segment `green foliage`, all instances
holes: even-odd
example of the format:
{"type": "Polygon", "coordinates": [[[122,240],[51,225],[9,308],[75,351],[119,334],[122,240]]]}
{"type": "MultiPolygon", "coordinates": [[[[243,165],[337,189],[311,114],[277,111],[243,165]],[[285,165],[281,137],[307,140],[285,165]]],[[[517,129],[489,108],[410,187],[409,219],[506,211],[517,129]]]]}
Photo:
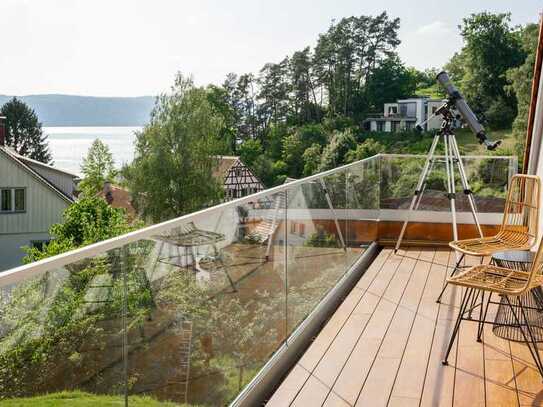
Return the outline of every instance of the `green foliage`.
{"type": "Polygon", "coordinates": [[[322,148],[321,145],[315,143],[309,147],[305,150],[302,156],[304,166],[303,169],[303,177],[308,176],[313,174],[317,172],[320,165],[322,148]]]}
{"type": "Polygon", "coordinates": [[[254,164],[258,157],[263,154],[263,149],[260,140],[248,139],[243,142],[239,147],[239,155],[242,162],[251,168],[254,168],[254,164]]]}
{"type": "MultiPolygon", "coordinates": [[[[63,391],[34,397],[30,397],[2,400],[2,407],[94,407],[98,406],[103,407],[116,407],[124,402],[124,395],[99,395],[78,391],[63,391]]],[[[188,407],[188,405],[155,400],[150,397],[144,396],[129,396],[129,405],[137,407],[188,407]]],[[[196,407],[192,403],[191,407],[196,407]]]]}
{"type": "Polygon", "coordinates": [[[205,89],[195,87],[192,79],[178,74],[170,93],[159,96],[149,124],[137,135],[135,157],[127,173],[127,181],[133,197],[134,203],[145,218],[158,222],[192,212],[220,201],[223,192],[220,180],[214,180],[213,174],[217,161],[214,155],[220,152],[220,139],[224,121],[214,110],[210,103],[205,89]]]}
{"type": "Polygon", "coordinates": [[[64,211],[62,223],[54,224],[50,230],[53,240],[44,246],[42,251],[35,247],[24,248],[27,254],[23,260],[25,264],[65,252],[83,246],[111,238],[132,231],[135,226],[128,224],[124,210],[111,207],[103,198],[93,196],[81,199],[72,204],[64,211]]]}
{"type": "Polygon", "coordinates": [[[345,156],[347,152],[356,148],[356,141],[352,131],[350,129],[342,132],[335,132],[331,139],[330,144],[325,147],[323,151],[319,170],[323,171],[337,167],[345,163],[345,156]]]}
{"type": "Polygon", "coordinates": [[[372,71],[365,89],[365,93],[370,105],[368,106],[371,111],[382,111],[384,103],[394,101],[398,99],[410,97],[414,95],[417,87],[418,78],[417,71],[405,67],[396,54],[384,60],[377,68],[372,71]]]}
{"type": "Polygon", "coordinates": [[[41,125],[35,112],[22,101],[14,97],[8,102],[3,105],[0,110],[0,116],[6,116],[6,145],[12,147],[18,154],[44,163],[50,163],[52,158],[48,147],[47,136],[43,134],[41,125]]]}
{"type": "Polygon", "coordinates": [[[98,139],[95,139],[92,144],[81,166],[81,170],[84,177],[78,186],[83,193],[87,196],[91,196],[94,195],[103,189],[104,183],[107,181],[112,181],[116,175],[116,171],[114,167],[114,160],[108,146],[98,139]]]}
{"type": "Polygon", "coordinates": [[[471,107],[475,112],[484,116],[491,127],[502,128],[510,126],[516,114],[516,102],[515,95],[506,91],[507,81],[507,71],[522,64],[527,56],[521,45],[521,30],[510,25],[510,14],[494,14],[487,12],[482,12],[463,19],[463,24],[459,27],[464,41],[464,46],[460,53],[455,54],[445,68],[451,73],[451,79],[459,86],[471,107]]]}
{"type": "Polygon", "coordinates": [[[522,30],[521,40],[523,49],[527,56],[523,64],[515,68],[512,68],[507,71],[507,78],[510,83],[507,89],[515,95],[518,103],[517,108],[518,113],[513,123],[513,133],[516,138],[515,150],[518,156],[522,159],[527,128],[529,107],[531,98],[531,91],[535,61],[535,57],[538,41],[538,36],[539,28],[537,24],[528,24],[522,30]]]}
{"type": "Polygon", "coordinates": [[[364,159],[385,152],[385,147],[380,143],[372,138],[368,138],[361,143],[357,145],[356,149],[348,151],[345,156],[345,161],[348,163],[364,159]]]}
{"type": "Polygon", "coordinates": [[[311,247],[339,247],[338,241],[335,235],[328,233],[322,226],[318,225],[316,227],[317,231],[311,234],[304,242],[304,246],[311,247]]]}

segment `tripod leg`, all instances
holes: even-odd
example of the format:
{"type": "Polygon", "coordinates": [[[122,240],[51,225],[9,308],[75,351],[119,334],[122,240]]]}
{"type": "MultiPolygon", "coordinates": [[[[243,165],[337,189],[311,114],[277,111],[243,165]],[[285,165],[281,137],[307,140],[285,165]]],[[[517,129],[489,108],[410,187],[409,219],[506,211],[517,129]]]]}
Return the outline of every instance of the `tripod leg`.
{"type": "Polygon", "coordinates": [[[424,165],[423,170],[417,184],[415,192],[413,197],[399,236],[394,250],[395,254],[397,252],[400,246],[402,241],[409,221],[410,215],[414,208],[419,194],[424,183],[429,173],[430,165],[433,160],[434,155],[437,144],[439,140],[439,135],[435,135],[424,165]]]}
{"type": "Polygon", "coordinates": [[[457,224],[456,218],[455,195],[455,185],[453,163],[452,152],[449,133],[443,135],[445,147],[446,172],[447,174],[447,187],[448,191],[447,196],[449,200],[451,209],[452,222],[453,230],[453,238],[455,241],[458,240],[457,224]]]}
{"type": "MultiPolygon", "coordinates": [[[[418,210],[420,204],[427,185],[427,179],[426,179],[423,184],[422,188],[419,195],[418,195],[416,204],[415,205],[414,210],[418,210]]],[[[436,159],[432,159],[430,165],[428,172],[430,174],[432,171],[434,166],[435,160],[436,159]]]]}
{"type": "Polygon", "coordinates": [[[460,154],[457,142],[454,133],[450,137],[451,144],[453,148],[454,157],[457,164],[459,173],[463,188],[468,200],[470,207],[471,212],[480,237],[483,237],[483,233],[478,219],[477,213],[477,209],[473,194],[470,187],[462,160],[460,154]]]}

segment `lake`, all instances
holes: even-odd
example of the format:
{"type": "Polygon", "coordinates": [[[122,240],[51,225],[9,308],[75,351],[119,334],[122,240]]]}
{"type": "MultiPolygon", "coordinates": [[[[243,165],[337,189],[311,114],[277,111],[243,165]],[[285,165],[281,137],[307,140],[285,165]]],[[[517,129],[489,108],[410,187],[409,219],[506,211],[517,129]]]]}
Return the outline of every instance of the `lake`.
{"type": "Polygon", "coordinates": [[[98,138],[108,146],[115,161],[115,165],[118,169],[124,164],[132,161],[134,154],[135,131],[141,130],[141,127],[43,127],[43,131],[48,137],[49,146],[53,157],[54,166],[77,174],[81,173],[81,166],[83,159],[87,154],[89,148],[94,140],[98,138]]]}

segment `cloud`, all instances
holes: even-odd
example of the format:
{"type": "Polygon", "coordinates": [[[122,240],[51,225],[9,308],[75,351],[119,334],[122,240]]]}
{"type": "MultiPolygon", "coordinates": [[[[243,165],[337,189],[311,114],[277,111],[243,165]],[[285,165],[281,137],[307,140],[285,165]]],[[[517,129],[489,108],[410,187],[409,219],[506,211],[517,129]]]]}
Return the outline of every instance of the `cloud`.
{"type": "Polygon", "coordinates": [[[416,34],[428,36],[441,35],[446,34],[448,35],[454,33],[454,31],[450,25],[442,21],[437,20],[429,24],[420,27],[416,30],[416,34]]]}

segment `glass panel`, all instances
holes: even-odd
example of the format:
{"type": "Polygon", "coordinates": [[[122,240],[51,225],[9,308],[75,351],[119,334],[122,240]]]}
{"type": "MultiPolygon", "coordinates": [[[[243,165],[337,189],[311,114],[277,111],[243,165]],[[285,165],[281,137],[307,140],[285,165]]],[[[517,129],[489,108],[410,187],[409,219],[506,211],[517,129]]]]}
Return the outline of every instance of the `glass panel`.
{"type": "Polygon", "coordinates": [[[2,287],[0,293],[0,398],[20,398],[33,405],[55,405],[65,398],[86,399],[92,394],[98,397],[93,402],[104,404],[123,401],[125,384],[123,369],[123,347],[124,283],[120,265],[119,251],[115,250],[96,257],[83,260],[65,267],[40,274],[19,283],[2,287]],[[47,394],[47,401],[35,398],[47,394]],[[58,392],[70,392],[59,396],[58,392]]]}
{"type": "Polygon", "coordinates": [[[346,235],[347,245],[350,247],[356,247],[365,246],[377,239],[377,221],[379,217],[380,165],[381,160],[377,157],[363,162],[349,168],[347,174],[347,190],[346,235]]]}
{"type": "Polygon", "coordinates": [[[212,212],[139,243],[130,246],[127,273],[135,277],[129,279],[129,327],[138,327],[128,333],[128,378],[130,398],[145,395],[158,400],[202,406],[226,405],[235,398],[246,384],[251,380],[283,342],[287,334],[285,327],[285,296],[284,233],[282,229],[285,213],[284,193],[266,196],[243,205],[230,205],[224,210],[212,212]],[[148,298],[146,302],[138,301],[132,312],[131,299],[148,298]]]}
{"type": "Polygon", "coordinates": [[[0,206],[0,210],[3,211],[11,211],[12,209],[12,205],[11,190],[9,189],[3,189],[2,191],[1,189],[0,206]]]}
{"type": "Polygon", "coordinates": [[[288,189],[287,230],[287,283],[288,287],[287,308],[288,331],[292,332],[307,316],[345,273],[361,253],[360,247],[348,247],[346,239],[346,195],[347,171],[342,171],[336,174],[317,180],[306,182],[288,189]]]}
{"type": "Polygon", "coordinates": [[[25,189],[15,189],[15,210],[18,211],[24,211],[25,209],[25,189]]]}

